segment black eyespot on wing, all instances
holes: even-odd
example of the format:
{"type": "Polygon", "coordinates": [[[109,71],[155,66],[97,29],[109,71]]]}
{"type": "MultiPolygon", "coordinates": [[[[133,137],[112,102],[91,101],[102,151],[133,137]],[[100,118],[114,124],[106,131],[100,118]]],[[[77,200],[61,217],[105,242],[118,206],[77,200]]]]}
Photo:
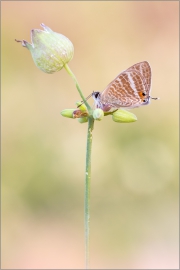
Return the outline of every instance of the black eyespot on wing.
{"type": "Polygon", "coordinates": [[[142,95],[145,96],[147,94],[143,92],[142,95]]]}

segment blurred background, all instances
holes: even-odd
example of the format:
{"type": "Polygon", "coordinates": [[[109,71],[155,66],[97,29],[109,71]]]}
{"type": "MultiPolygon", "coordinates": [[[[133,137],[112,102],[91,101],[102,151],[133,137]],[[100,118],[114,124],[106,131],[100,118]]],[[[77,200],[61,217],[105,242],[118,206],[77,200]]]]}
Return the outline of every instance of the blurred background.
{"type": "Polygon", "coordinates": [[[74,45],[75,50],[74,59],[68,64],[77,78],[85,96],[89,95],[92,91],[101,91],[122,71],[134,64],[145,60],[150,63],[152,70],[152,96],[161,98],[157,101],[152,100],[150,105],[131,110],[138,118],[138,122],[127,124],[119,124],[112,121],[111,116],[106,117],[100,122],[96,122],[93,135],[91,196],[90,245],[90,267],[97,269],[178,269],[179,258],[178,241],[178,222],[179,218],[178,199],[178,121],[179,109],[178,105],[179,71],[179,1],[101,1],[97,2],[73,1],[1,1],[2,35],[1,52],[2,58],[2,189],[2,246],[1,265],[3,269],[84,269],[84,181],[87,123],[79,124],[76,120],[64,118],[59,113],[66,108],[75,108],[75,102],[80,99],[73,81],[65,70],[49,75],[42,72],[34,64],[29,51],[13,40],[24,39],[31,43],[30,32],[33,28],[41,29],[40,23],[44,23],[53,30],[68,37],[74,45]]]}

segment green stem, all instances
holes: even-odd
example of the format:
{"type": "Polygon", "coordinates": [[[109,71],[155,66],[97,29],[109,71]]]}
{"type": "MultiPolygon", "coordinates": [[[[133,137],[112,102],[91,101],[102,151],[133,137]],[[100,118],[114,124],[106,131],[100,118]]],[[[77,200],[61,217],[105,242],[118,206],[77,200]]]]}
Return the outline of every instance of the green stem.
{"type": "Polygon", "coordinates": [[[77,80],[75,76],[69,67],[68,64],[65,64],[64,67],[68,73],[73,79],[75,81],[76,87],[82,99],[88,110],[90,116],[91,114],[92,116],[92,109],[88,103],[87,102],[87,101],[84,96],[81,90],[77,80]]]}
{"type": "Polygon", "coordinates": [[[75,81],[76,87],[83,101],[87,108],[89,113],[88,122],[87,142],[86,151],[86,163],[85,182],[85,199],[84,197],[85,203],[85,209],[84,207],[85,215],[85,261],[86,269],[89,269],[89,232],[90,228],[89,224],[90,220],[90,190],[91,170],[91,159],[92,139],[92,133],[94,125],[94,119],[92,115],[93,111],[89,104],[87,102],[83,95],[78,83],[78,82],[75,76],[66,63],[64,67],[68,73],[73,79],[75,81]]]}
{"type": "Polygon", "coordinates": [[[85,259],[86,269],[89,269],[89,235],[90,225],[89,227],[90,219],[90,189],[91,171],[91,159],[92,141],[92,133],[94,125],[94,121],[93,117],[89,117],[88,122],[87,144],[86,151],[86,163],[85,182],[85,259]]]}

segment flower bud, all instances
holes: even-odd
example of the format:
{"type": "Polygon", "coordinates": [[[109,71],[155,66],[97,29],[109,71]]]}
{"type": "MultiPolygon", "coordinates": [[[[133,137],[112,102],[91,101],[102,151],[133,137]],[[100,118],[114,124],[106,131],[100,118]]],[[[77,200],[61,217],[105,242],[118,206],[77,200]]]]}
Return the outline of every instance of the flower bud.
{"type": "Polygon", "coordinates": [[[76,109],[78,110],[74,110],[73,113],[73,118],[82,118],[88,116],[88,112],[87,111],[83,111],[76,109]]]}
{"type": "Polygon", "coordinates": [[[41,26],[45,29],[43,30],[35,29],[31,30],[31,40],[32,44],[28,43],[27,41],[23,40],[22,41],[16,40],[17,42],[21,42],[22,46],[23,46],[30,50],[33,59],[35,64],[38,68],[44,72],[49,74],[53,73],[62,69],[64,65],[68,63],[72,58],[74,53],[74,49],[73,45],[69,39],[63,35],[52,31],[49,27],[45,26],[42,22],[41,26]]]}
{"type": "Polygon", "coordinates": [[[74,109],[66,109],[62,111],[61,110],[61,115],[65,117],[72,118],[73,118],[73,115],[74,109]]]}
{"type": "Polygon", "coordinates": [[[113,113],[112,117],[113,121],[121,123],[128,123],[137,121],[137,117],[132,113],[128,111],[121,109],[119,109],[113,113]]]}
{"type": "Polygon", "coordinates": [[[86,105],[80,101],[77,101],[76,104],[78,106],[78,110],[79,109],[83,111],[86,111],[87,109],[86,105]]]}
{"type": "Polygon", "coordinates": [[[104,113],[102,109],[98,108],[94,110],[93,113],[93,118],[96,120],[101,121],[103,119],[104,115],[104,113]]]}
{"type": "Polygon", "coordinates": [[[82,117],[84,118],[78,118],[78,122],[80,123],[84,123],[88,122],[88,118],[86,117],[82,117]]]}

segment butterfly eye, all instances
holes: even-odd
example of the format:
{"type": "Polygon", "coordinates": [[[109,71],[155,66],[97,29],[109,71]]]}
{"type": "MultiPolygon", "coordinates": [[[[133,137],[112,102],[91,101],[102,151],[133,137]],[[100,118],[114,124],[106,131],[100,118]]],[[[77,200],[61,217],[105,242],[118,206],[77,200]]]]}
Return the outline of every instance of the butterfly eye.
{"type": "Polygon", "coordinates": [[[98,98],[99,94],[99,92],[95,92],[95,98],[98,98]]]}

